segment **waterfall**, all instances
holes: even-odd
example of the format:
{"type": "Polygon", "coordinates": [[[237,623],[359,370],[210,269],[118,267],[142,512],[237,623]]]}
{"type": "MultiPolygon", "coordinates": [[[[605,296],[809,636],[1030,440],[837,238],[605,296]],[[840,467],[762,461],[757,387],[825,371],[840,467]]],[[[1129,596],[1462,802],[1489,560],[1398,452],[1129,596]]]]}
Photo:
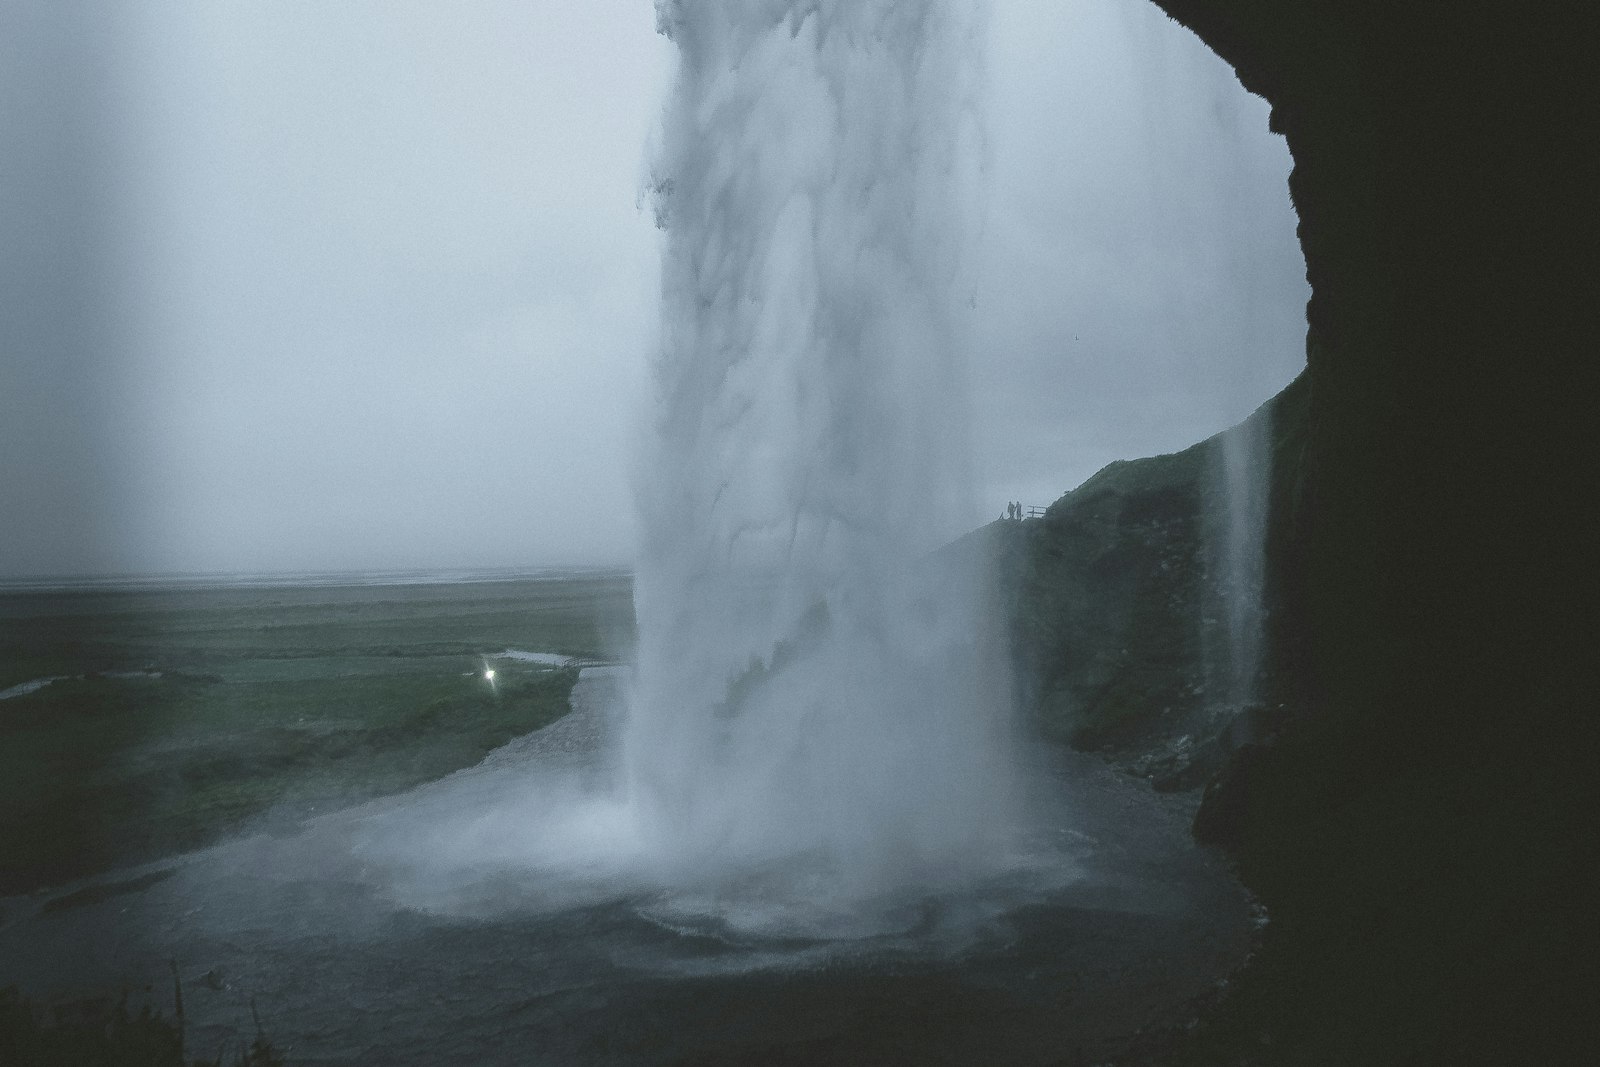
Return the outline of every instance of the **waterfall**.
{"type": "Polygon", "coordinates": [[[961,879],[1000,863],[1011,804],[1010,695],[977,561],[933,551],[975,518],[969,473],[963,260],[983,143],[975,106],[982,47],[977,7],[965,0],[657,0],[658,23],[681,55],[653,182],[658,220],[665,230],[662,343],[654,368],[655,407],[636,493],[642,540],[637,566],[638,657],[624,744],[627,786],[642,840],[677,877],[722,886],[779,872],[788,885],[823,887],[842,906],[961,879]]]}
{"type": "Polygon", "coordinates": [[[1264,622],[1263,607],[1266,532],[1273,406],[1269,403],[1239,424],[1220,435],[1217,461],[1221,494],[1220,549],[1216,554],[1220,565],[1219,589],[1225,626],[1226,655],[1217,667],[1221,676],[1221,692],[1231,715],[1260,701],[1261,654],[1264,622]]]}

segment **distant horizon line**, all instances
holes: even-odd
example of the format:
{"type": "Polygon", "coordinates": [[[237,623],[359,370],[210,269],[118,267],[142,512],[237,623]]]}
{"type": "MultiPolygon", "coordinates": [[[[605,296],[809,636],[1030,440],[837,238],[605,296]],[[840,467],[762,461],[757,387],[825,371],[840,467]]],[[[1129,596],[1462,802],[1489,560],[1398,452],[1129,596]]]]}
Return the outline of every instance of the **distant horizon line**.
{"type": "Polygon", "coordinates": [[[624,563],[530,565],[262,571],[121,572],[89,574],[0,576],[0,593],[90,591],[125,591],[179,588],[247,588],[303,586],[324,587],[487,583],[508,580],[556,580],[575,577],[632,577],[633,565],[624,563]]]}

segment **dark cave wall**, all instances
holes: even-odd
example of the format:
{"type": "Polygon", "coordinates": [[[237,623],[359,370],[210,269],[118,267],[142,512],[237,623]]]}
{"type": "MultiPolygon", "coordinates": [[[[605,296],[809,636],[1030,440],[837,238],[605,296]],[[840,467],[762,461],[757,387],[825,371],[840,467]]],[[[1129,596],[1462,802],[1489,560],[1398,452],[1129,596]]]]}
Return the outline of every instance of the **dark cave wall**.
{"type": "Polygon", "coordinates": [[[1228,847],[1275,917],[1260,959],[1209,1029],[1202,1062],[1563,1062],[1588,1039],[1598,945],[1584,902],[1600,898],[1593,828],[1596,694],[1591,638],[1593,528],[1582,518],[1592,492],[1592,268],[1589,254],[1594,178],[1578,149],[1594,128],[1592,100],[1579,91],[1583,18],[1576,5],[1527,5],[1156,0],[1235,67],[1243,85],[1267,98],[1296,163],[1289,181],[1313,294],[1307,310],[1309,411],[1297,493],[1278,502],[1269,536],[1269,594],[1275,606],[1271,658],[1294,710],[1271,746],[1246,751],[1209,791],[1196,832],[1228,847]]]}
{"type": "MultiPolygon", "coordinates": [[[[1411,673],[1415,655],[1458,658],[1463,645],[1500,646],[1539,621],[1571,577],[1547,549],[1576,550],[1591,541],[1579,524],[1572,474],[1590,423],[1575,387],[1591,350],[1575,226],[1594,211],[1578,165],[1578,131],[1593,128],[1593,114],[1579,115],[1572,79],[1589,64],[1562,64],[1578,24],[1546,5],[1539,20],[1505,16],[1498,5],[1164,0],[1159,4],[1232,63],[1246,87],[1267,97],[1296,162],[1290,181],[1313,295],[1308,307],[1308,359],[1313,385],[1306,513],[1298,518],[1313,573],[1300,582],[1314,619],[1328,621],[1345,609],[1383,623],[1357,654],[1364,665],[1393,660],[1396,672],[1411,673]],[[1459,625],[1446,642],[1433,642],[1452,607],[1479,616],[1485,603],[1501,608],[1502,618],[1459,625]],[[1484,571],[1463,582],[1473,563],[1484,571]]],[[[1330,682],[1351,673],[1335,661],[1358,636],[1344,627],[1318,636],[1312,660],[1330,682]]]]}

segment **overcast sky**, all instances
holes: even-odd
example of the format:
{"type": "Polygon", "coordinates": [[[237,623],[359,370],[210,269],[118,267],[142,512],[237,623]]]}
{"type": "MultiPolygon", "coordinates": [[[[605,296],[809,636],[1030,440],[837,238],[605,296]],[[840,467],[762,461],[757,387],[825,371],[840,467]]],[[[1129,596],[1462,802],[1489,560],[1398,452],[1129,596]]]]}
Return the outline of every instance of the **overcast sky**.
{"type": "MultiPolygon", "coordinates": [[[[629,483],[657,314],[658,233],[639,195],[673,60],[647,0],[412,2],[385,0],[37,4],[5,1],[0,26],[0,574],[261,571],[627,562],[633,547],[629,483]]],[[[1243,417],[1302,367],[1306,284],[1287,192],[1288,151],[1267,129],[1267,108],[1191,35],[1136,0],[993,0],[988,204],[977,268],[977,463],[988,515],[1012,498],[1045,505],[1110,460],[1176,450],[1243,417]]]]}

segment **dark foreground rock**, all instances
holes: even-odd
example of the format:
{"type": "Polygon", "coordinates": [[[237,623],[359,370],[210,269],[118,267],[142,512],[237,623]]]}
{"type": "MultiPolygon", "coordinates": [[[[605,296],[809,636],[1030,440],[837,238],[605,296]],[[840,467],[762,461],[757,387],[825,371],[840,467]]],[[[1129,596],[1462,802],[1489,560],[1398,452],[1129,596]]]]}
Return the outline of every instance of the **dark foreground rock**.
{"type": "Polygon", "coordinates": [[[1285,710],[1273,743],[1233,762],[1202,807],[1201,829],[1226,844],[1274,917],[1261,953],[1185,1055],[1193,1063],[1578,1063],[1595,1061],[1600,835],[1595,835],[1597,731],[1593,495],[1593,170],[1577,163],[1579,131],[1593,129],[1591,9],[1561,0],[1529,6],[1422,2],[1156,0],[1233,65],[1247,88],[1264,96],[1296,162],[1290,181],[1310,283],[1306,436],[1293,496],[1275,500],[1268,540],[1272,666],[1285,710]]]}
{"type": "Polygon", "coordinates": [[[1311,285],[1306,373],[1276,405],[1267,527],[1261,705],[1248,730],[1228,732],[1242,704],[1218,699],[1206,630],[1214,507],[1207,496],[1208,442],[1181,454],[1111,467],[1055,505],[1045,520],[987,528],[1019,626],[1018,650],[1045,733],[1101,753],[1172,790],[1206,785],[1195,832],[1227,848],[1274,918],[1253,964],[1181,1041],[1161,1039],[1139,1053],[1150,1062],[1301,1064],[1594,1062],[1600,955],[1600,837],[1593,828],[1600,732],[1593,499],[1593,172],[1577,164],[1578,133],[1594,126],[1586,6],[1562,1],[1531,6],[1335,1],[1155,0],[1233,65],[1245,87],[1264,96],[1296,162],[1289,182],[1311,285]]]}

